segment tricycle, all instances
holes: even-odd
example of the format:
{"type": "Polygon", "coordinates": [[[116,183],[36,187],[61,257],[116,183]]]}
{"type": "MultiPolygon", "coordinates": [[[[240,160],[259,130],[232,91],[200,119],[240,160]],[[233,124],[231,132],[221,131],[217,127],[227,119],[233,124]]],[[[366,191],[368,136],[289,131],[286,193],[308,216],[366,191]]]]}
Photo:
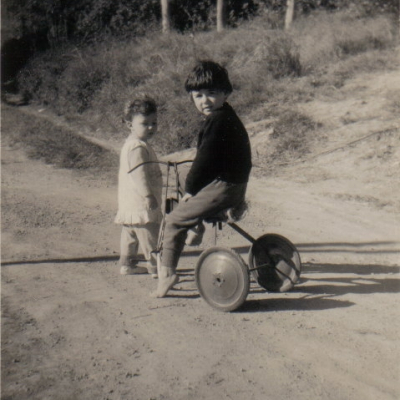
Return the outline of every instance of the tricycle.
{"type": "MultiPolygon", "coordinates": [[[[283,236],[272,233],[266,233],[256,239],[237,224],[243,213],[244,208],[238,213],[234,213],[229,209],[203,222],[213,224],[216,230],[228,226],[238,233],[250,242],[247,264],[239,254],[229,247],[213,246],[203,251],[197,261],[195,268],[195,281],[201,297],[212,307],[221,311],[228,312],[236,310],[244,304],[250,290],[250,276],[262,287],[268,292],[287,292],[298,282],[301,272],[301,262],[299,253],[293,243],[283,236]]],[[[157,249],[156,249],[158,268],[160,268],[166,215],[170,213],[178,204],[183,195],[178,168],[182,164],[189,163],[193,160],[185,160],[180,162],[162,161],[156,161],[167,167],[163,209],[163,217],[159,233],[157,249]],[[171,169],[175,175],[175,188],[170,187],[171,169]]],[[[143,165],[150,162],[144,162],[129,171],[130,172],[143,165]]]]}

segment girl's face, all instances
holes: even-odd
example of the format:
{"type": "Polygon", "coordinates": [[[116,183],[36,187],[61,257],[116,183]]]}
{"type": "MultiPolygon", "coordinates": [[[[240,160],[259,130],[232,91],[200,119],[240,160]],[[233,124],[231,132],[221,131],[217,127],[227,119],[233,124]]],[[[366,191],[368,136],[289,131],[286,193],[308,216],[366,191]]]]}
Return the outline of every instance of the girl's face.
{"type": "Polygon", "coordinates": [[[151,137],[157,130],[157,113],[153,113],[148,115],[136,114],[132,117],[132,121],[129,125],[131,130],[131,133],[141,140],[145,141],[151,137]]]}
{"type": "Polygon", "coordinates": [[[227,100],[228,96],[225,92],[219,90],[207,89],[202,89],[198,91],[191,91],[191,95],[196,107],[202,114],[206,116],[211,115],[215,111],[221,108],[226,100],[227,100]]]}

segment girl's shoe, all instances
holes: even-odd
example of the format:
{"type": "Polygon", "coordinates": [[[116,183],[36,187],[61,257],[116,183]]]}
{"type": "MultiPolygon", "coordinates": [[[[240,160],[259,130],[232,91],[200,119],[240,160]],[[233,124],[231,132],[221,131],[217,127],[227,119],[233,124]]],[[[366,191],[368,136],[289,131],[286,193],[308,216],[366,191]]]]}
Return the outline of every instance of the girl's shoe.
{"type": "Polygon", "coordinates": [[[120,274],[123,275],[128,275],[143,274],[147,274],[148,272],[147,268],[138,266],[133,267],[122,265],[120,269],[120,274]]]}
{"type": "Polygon", "coordinates": [[[157,266],[151,266],[153,265],[147,267],[147,269],[148,273],[152,275],[150,276],[154,279],[157,279],[158,277],[158,275],[157,266]]]}

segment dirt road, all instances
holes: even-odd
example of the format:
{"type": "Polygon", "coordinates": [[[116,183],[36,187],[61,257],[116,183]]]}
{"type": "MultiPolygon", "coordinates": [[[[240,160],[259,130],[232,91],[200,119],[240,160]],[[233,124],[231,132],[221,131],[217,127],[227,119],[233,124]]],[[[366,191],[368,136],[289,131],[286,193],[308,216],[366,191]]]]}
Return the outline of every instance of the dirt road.
{"type": "MultiPolygon", "coordinates": [[[[193,268],[200,250],[185,254],[180,264],[181,281],[166,299],[153,299],[148,296],[157,283],[149,276],[119,276],[116,263],[119,246],[119,228],[112,224],[116,206],[116,187],[114,182],[72,171],[57,169],[27,158],[22,148],[10,147],[4,137],[2,156],[2,260],[7,263],[2,266],[2,399],[133,399],[137,400],[230,399],[295,399],[354,400],[399,399],[399,329],[400,191],[397,177],[399,164],[399,134],[386,118],[377,129],[386,132],[296,165],[268,178],[252,178],[248,193],[251,209],[241,225],[256,237],[267,232],[283,234],[297,245],[304,264],[301,281],[292,292],[281,294],[266,293],[254,281],[244,307],[235,313],[221,313],[210,308],[199,295],[193,278],[193,268]]],[[[246,261],[248,242],[226,227],[219,237],[219,244],[237,248],[246,261]]],[[[325,148],[340,147],[333,133],[325,148]]],[[[208,229],[205,248],[213,241],[212,232],[208,229]]]]}

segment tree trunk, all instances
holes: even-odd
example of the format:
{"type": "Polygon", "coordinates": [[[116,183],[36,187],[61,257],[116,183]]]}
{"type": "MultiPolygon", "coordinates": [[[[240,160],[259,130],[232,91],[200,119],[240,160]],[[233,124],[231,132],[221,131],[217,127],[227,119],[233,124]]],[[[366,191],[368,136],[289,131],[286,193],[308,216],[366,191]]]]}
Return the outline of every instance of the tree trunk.
{"type": "Polygon", "coordinates": [[[217,0],[217,30],[218,32],[222,32],[224,30],[225,26],[226,5],[226,4],[224,0],[217,0]]]}
{"type": "Polygon", "coordinates": [[[163,33],[169,33],[170,31],[170,24],[169,5],[169,0],[161,0],[162,20],[162,29],[163,33]]]}
{"type": "Polygon", "coordinates": [[[293,21],[294,13],[294,0],[287,0],[287,5],[285,17],[285,30],[288,30],[290,27],[293,21]]]}

